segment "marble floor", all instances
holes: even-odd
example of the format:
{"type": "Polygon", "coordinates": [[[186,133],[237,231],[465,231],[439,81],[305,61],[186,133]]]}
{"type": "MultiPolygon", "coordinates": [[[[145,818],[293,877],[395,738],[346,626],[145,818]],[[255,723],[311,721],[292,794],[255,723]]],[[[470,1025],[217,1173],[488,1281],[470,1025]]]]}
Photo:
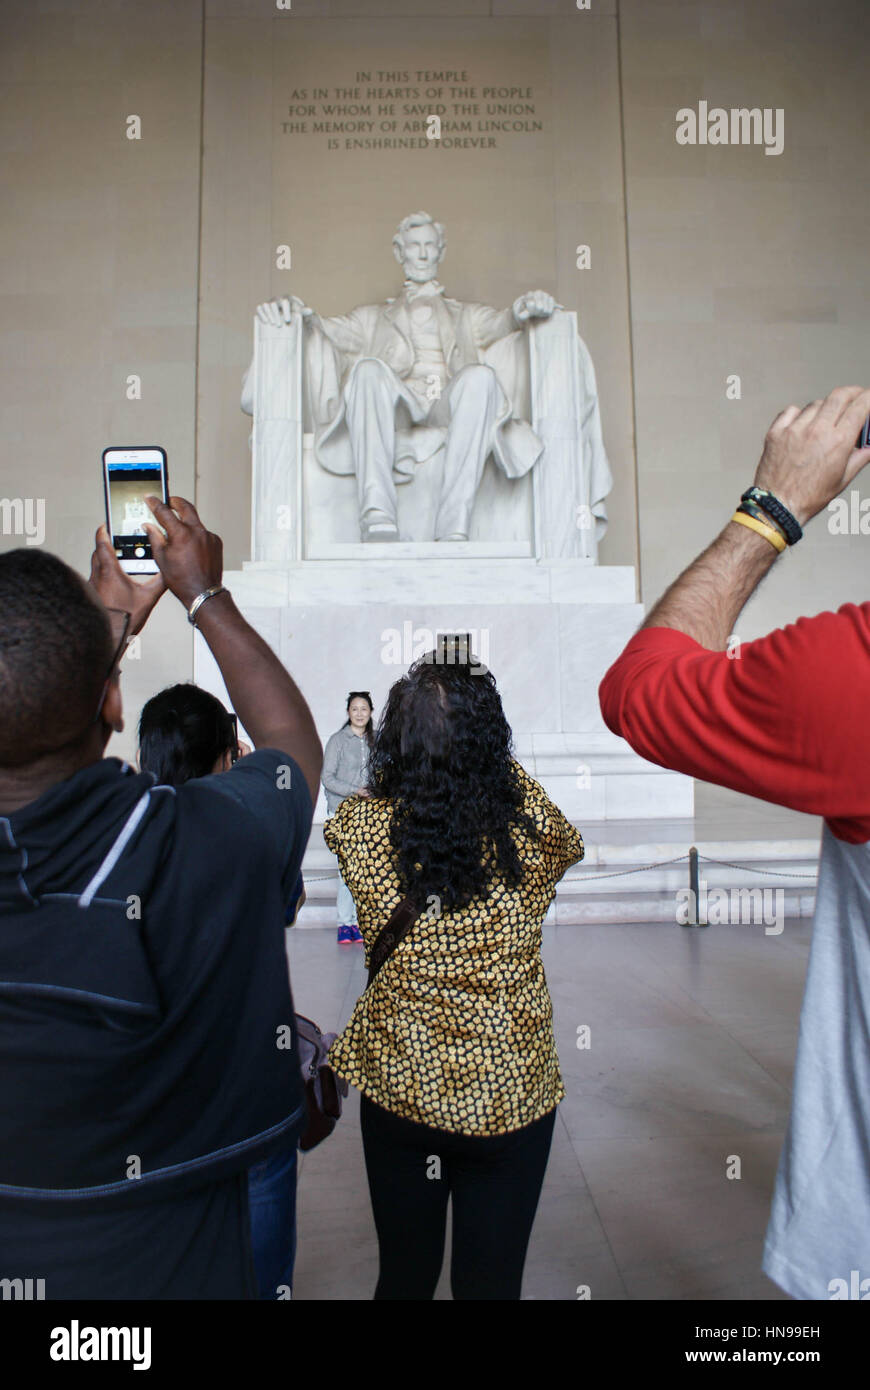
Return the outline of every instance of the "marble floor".
{"type": "MultiPolygon", "coordinates": [[[[576,1300],[578,1286],[587,1285],[593,1300],[782,1300],[786,1296],[760,1272],[760,1257],[777,1160],[787,1118],[800,1003],[810,936],[808,920],[792,919],[778,937],[751,925],[691,929],[669,924],[545,927],[544,954],[567,1097],[559,1108],[552,1153],[526,1265],[524,1299],[576,1300]],[[591,1046],[578,1050],[577,1029],[589,1025],[591,1046]],[[725,1175],[737,1156],[740,1178],[725,1175]]],[[[299,1241],[295,1295],[296,1299],[371,1299],[377,1273],[377,1252],[359,1137],[357,1095],[353,1093],[334,1136],[302,1160],[299,1188],[299,1241]]],[[[296,1007],[327,1029],[339,1029],[364,985],[362,948],[337,946],[333,930],[289,931],[288,943],[296,1007]]],[[[449,1299],[448,1252],[437,1298],[449,1299]]]]}

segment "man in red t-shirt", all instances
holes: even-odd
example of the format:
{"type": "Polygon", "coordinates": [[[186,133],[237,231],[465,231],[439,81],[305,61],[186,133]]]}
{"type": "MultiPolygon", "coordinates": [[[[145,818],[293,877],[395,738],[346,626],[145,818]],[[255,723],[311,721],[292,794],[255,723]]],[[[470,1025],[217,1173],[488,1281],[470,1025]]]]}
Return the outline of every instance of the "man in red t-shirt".
{"type": "Polygon", "coordinates": [[[870,390],[846,386],[802,409],[791,405],[776,418],[767,434],[754,486],[718,537],[671,586],[606,675],[600,687],[601,710],[608,726],[651,762],[825,819],[810,961],[802,1010],[791,1117],[778,1172],[762,1267],[788,1293],[804,1299],[848,1298],[855,1269],[864,1295],[870,1296],[870,1013],[870,601],[807,618],[740,647],[738,656],[725,650],[738,615],[777,557],[870,460],[870,448],[855,448],[855,440],[870,410],[870,390]]]}

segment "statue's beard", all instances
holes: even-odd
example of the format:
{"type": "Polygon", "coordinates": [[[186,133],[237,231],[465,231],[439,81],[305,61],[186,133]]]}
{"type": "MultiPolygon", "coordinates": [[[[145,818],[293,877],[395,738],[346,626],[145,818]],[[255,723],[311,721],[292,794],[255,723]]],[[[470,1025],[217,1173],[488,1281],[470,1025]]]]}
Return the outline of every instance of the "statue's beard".
{"type": "Polygon", "coordinates": [[[436,278],[438,269],[437,265],[431,267],[416,269],[406,264],[403,268],[404,272],[406,278],[417,283],[425,283],[436,278]]]}

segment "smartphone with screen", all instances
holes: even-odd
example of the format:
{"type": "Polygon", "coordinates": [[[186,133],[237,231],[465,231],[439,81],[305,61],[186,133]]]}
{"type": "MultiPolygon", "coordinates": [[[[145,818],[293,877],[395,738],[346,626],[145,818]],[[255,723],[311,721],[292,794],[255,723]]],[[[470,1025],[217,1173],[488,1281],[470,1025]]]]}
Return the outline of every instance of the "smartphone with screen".
{"type": "Polygon", "coordinates": [[[102,455],[107,527],[122,569],[131,574],[155,574],[159,570],[152,556],[150,539],[143,527],[143,522],[153,522],[154,518],[145,501],[146,495],[153,494],[168,502],[168,476],[166,451],[160,446],[112,446],[105,449],[102,455]]]}
{"type": "Polygon", "coordinates": [[[229,712],[229,716],[233,726],[234,736],[234,751],[232,755],[232,763],[238,762],[240,751],[238,745],[238,716],[233,712],[229,712]]]}
{"type": "Polygon", "coordinates": [[[856,443],[856,447],[863,448],[870,446],[870,417],[867,418],[856,443]]]}

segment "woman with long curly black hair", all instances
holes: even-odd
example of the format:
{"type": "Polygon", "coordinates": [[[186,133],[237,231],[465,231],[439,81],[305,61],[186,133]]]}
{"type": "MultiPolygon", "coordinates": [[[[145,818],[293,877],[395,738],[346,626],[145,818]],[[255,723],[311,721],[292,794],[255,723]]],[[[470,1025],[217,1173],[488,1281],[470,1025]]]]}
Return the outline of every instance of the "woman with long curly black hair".
{"type": "Polygon", "coordinates": [[[390,690],[369,763],[368,795],[348,798],[323,830],[355,899],[367,954],[398,904],[407,898],[414,922],[373,978],[329,1055],[337,1072],[360,1090],[363,1145],[381,1259],[377,1299],[432,1299],[443,1259],[448,1199],[453,1198],[452,1291],[455,1299],[519,1299],[526,1251],[545,1171],[557,1106],[564,1095],[552,1027],[552,1009],[540,955],[542,922],[561,875],[584,855],[582,838],[511,754],[511,734],[493,676],[454,638],[417,662],[390,690]]]}

